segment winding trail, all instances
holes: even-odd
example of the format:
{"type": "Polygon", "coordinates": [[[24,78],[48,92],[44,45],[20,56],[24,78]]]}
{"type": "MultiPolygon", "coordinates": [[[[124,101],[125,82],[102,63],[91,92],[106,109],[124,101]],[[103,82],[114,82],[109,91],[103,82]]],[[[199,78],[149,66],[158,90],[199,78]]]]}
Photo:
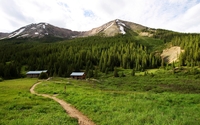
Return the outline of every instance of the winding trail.
{"type": "Polygon", "coordinates": [[[41,96],[49,98],[54,100],[60,104],[65,110],[67,114],[71,117],[78,119],[78,121],[79,125],[95,125],[95,123],[94,123],[88,118],[79,111],[73,107],[68,103],[63,100],[59,99],[54,96],[51,96],[47,94],[40,94],[34,91],[34,89],[37,85],[41,83],[42,82],[38,82],[36,83],[30,88],[30,92],[33,94],[38,95],[36,96],[41,96]]]}

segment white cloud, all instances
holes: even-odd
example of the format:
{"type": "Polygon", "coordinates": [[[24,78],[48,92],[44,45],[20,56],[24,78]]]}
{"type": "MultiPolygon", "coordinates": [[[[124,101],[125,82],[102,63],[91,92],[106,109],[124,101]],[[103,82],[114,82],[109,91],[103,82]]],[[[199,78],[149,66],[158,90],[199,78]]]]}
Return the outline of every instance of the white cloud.
{"type": "Polygon", "coordinates": [[[0,21],[1,19],[0,28],[0,32],[10,32],[25,25],[32,23],[46,22],[52,24],[56,26],[67,28],[73,30],[77,30],[82,31],[89,30],[95,27],[102,25],[107,22],[118,18],[119,19],[125,20],[137,23],[154,28],[163,28],[177,31],[186,32],[200,32],[200,17],[197,12],[200,12],[200,0],[147,0],[136,0],[132,1],[128,0],[109,0],[105,1],[101,0],[52,0],[0,0],[0,21]]]}

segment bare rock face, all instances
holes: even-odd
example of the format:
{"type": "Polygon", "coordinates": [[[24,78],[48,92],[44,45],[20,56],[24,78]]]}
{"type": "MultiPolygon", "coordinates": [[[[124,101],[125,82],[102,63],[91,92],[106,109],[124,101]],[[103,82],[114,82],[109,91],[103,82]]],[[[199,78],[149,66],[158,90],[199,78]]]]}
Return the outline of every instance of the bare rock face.
{"type": "Polygon", "coordinates": [[[126,29],[127,29],[131,30],[135,32],[142,31],[140,30],[146,29],[146,27],[135,23],[130,22],[117,19],[112,21],[111,21],[99,27],[95,28],[94,28],[91,30],[87,31],[82,34],[82,36],[90,36],[95,35],[101,33],[102,33],[106,36],[113,36],[117,34],[126,34],[126,29]]]}
{"type": "Polygon", "coordinates": [[[173,47],[163,50],[162,55],[161,53],[161,58],[165,60],[164,61],[168,63],[172,63],[178,61],[178,58],[181,52],[183,52],[185,51],[180,49],[182,48],[178,46],[173,46],[173,47]]]}
{"type": "Polygon", "coordinates": [[[22,27],[19,29],[11,33],[0,36],[0,38],[15,38],[13,37],[20,38],[41,38],[45,36],[51,36],[63,38],[70,38],[74,36],[76,36],[80,34],[80,32],[74,31],[67,29],[57,27],[47,23],[40,23],[38,24],[32,24],[22,27]]]}
{"type": "Polygon", "coordinates": [[[8,36],[9,33],[1,33],[0,31],[0,40],[2,37],[2,39],[8,36]]]}
{"type": "MultiPolygon", "coordinates": [[[[47,23],[44,23],[32,24],[22,27],[15,31],[11,33],[0,33],[0,39],[19,38],[42,38],[46,36],[57,37],[62,38],[66,38],[68,39],[78,37],[84,37],[91,36],[95,35],[102,34],[106,36],[114,36],[118,34],[126,34],[128,30],[131,30],[139,34],[140,35],[143,30],[147,30],[151,28],[149,28],[135,23],[117,19],[112,21],[111,21],[99,27],[91,29],[92,30],[87,31],[83,31],[81,32],[77,31],[73,31],[69,29],[60,28],[47,23]]],[[[145,33],[141,34],[144,35],[144,34],[145,33]]]]}

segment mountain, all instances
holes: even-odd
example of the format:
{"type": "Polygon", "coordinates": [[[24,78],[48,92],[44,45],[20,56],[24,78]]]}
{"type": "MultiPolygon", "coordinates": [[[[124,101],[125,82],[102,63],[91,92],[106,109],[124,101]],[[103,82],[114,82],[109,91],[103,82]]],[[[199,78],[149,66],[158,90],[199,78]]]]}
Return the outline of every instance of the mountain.
{"type": "Polygon", "coordinates": [[[62,38],[67,38],[84,37],[91,36],[95,35],[102,34],[106,36],[113,36],[117,34],[125,34],[129,31],[132,31],[142,36],[150,36],[152,35],[148,32],[142,32],[145,31],[154,30],[152,29],[147,27],[131,22],[116,19],[100,26],[101,27],[94,28],[88,31],[83,31],[81,32],[77,31],[73,31],[69,29],[61,28],[57,27],[47,23],[44,23],[32,24],[22,27],[15,31],[10,33],[0,33],[0,39],[11,38],[41,38],[45,36],[57,37],[62,38]]]}
{"type": "Polygon", "coordinates": [[[2,38],[6,37],[9,33],[1,33],[0,31],[0,38],[2,38]]]}
{"type": "Polygon", "coordinates": [[[112,21],[111,21],[99,27],[95,28],[94,28],[91,30],[84,32],[82,36],[90,36],[95,35],[101,33],[102,33],[106,36],[113,36],[117,34],[126,34],[126,31],[131,30],[137,33],[141,32],[141,31],[149,28],[132,22],[125,21],[117,19],[112,21]]]}
{"type": "Polygon", "coordinates": [[[80,34],[80,32],[74,31],[67,29],[57,27],[47,23],[39,23],[37,24],[32,24],[22,27],[15,31],[14,32],[5,34],[6,33],[0,33],[0,39],[11,38],[15,38],[13,37],[20,38],[28,38],[26,37],[33,38],[41,38],[45,36],[52,36],[62,38],[70,38],[74,36],[76,36],[80,34]]]}
{"type": "Polygon", "coordinates": [[[188,70],[184,70],[184,73],[190,74],[195,74],[198,72],[192,67],[200,67],[200,34],[184,33],[180,33],[172,31],[160,29],[154,29],[130,22],[117,19],[96,28],[83,32],[79,32],[61,28],[45,23],[33,24],[28,25],[8,34],[1,33],[2,37],[11,39],[5,39],[0,41],[0,77],[7,78],[13,78],[21,77],[20,73],[21,69],[36,70],[41,70],[48,69],[50,76],[70,76],[71,72],[76,71],[86,71],[86,74],[90,74],[89,78],[95,75],[96,71],[104,73],[113,72],[116,67],[127,69],[133,69],[133,72],[138,71],[145,71],[146,69],[159,68],[163,68],[171,71],[173,74],[180,71],[175,67],[180,67],[180,70],[187,66],[188,70]],[[68,38],[65,40],[59,38],[61,38],[68,38]],[[112,37],[104,37],[106,36],[114,36],[112,37]],[[76,39],[75,37],[82,37],[76,39]],[[22,39],[16,39],[18,38],[24,38],[22,39]],[[69,38],[73,38],[75,39],[67,39],[69,38]]]}

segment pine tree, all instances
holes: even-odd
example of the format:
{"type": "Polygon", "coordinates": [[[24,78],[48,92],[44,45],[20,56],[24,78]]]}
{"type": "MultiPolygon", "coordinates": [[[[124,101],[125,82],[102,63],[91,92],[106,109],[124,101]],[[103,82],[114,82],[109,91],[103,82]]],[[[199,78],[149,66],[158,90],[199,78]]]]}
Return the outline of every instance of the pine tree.
{"type": "Polygon", "coordinates": [[[131,76],[135,76],[135,69],[133,67],[131,74],[131,76]]]}
{"type": "Polygon", "coordinates": [[[58,75],[59,76],[61,77],[63,75],[62,72],[62,68],[60,67],[59,66],[58,75]]]}
{"type": "Polygon", "coordinates": [[[125,77],[125,75],[122,71],[121,76],[121,77],[125,77]]]}
{"type": "Polygon", "coordinates": [[[166,67],[165,66],[164,58],[162,58],[161,65],[162,68],[166,67]]]}
{"type": "Polygon", "coordinates": [[[89,70],[87,74],[87,78],[92,78],[94,75],[93,70],[89,70]]]}
{"type": "Polygon", "coordinates": [[[98,71],[96,66],[95,69],[94,78],[98,78],[98,71]]]}
{"type": "Polygon", "coordinates": [[[4,81],[3,80],[2,76],[1,78],[0,76],[0,82],[4,81]]]}
{"type": "Polygon", "coordinates": [[[108,72],[108,68],[106,68],[105,73],[107,76],[108,72]]]}
{"type": "Polygon", "coordinates": [[[118,71],[116,67],[114,69],[114,77],[119,77],[118,71]]]}
{"type": "Polygon", "coordinates": [[[47,79],[48,77],[47,73],[43,72],[39,75],[39,79],[47,79]]]}

